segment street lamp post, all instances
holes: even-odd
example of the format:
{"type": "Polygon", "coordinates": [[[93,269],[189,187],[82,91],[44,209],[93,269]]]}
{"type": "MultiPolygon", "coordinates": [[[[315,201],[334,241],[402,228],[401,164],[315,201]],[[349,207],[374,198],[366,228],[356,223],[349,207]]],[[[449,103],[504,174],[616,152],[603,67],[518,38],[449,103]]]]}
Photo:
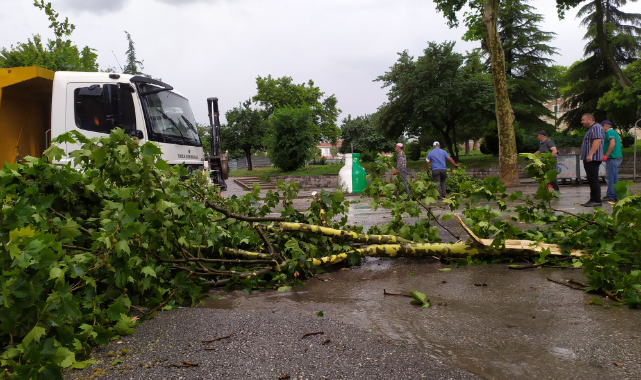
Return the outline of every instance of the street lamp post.
{"type": "Polygon", "coordinates": [[[636,158],[637,138],[637,125],[641,119],[640,119],[636,121],[634,128],[634,137],[633,156],[633,183],[636,179],[636,158]]]}
{"type": "Polygon", "coordinates": [[[560,93],[557,88],[555,99],[555,131],[558,126],[557,114],[558,108],[558,100],[560,96],[560,93]]]}

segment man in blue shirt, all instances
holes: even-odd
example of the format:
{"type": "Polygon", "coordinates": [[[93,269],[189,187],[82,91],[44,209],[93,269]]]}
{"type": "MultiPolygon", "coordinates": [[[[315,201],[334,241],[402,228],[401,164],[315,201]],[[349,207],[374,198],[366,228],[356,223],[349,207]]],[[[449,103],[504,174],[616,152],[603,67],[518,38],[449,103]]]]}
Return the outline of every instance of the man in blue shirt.
{"type": "Polygon", "coordinates": [[[426,161],[426,171],[429,172],[431,163],[432,167],[432,177],[434,182],[438,183],[438,187],[440,196],[438,198],[439,200],[446,197],[446,183],[447,173],[446,160],[449,160],[455,167],[459,167],[453,159],[448,154],[445,150],[441,149],[438,140],[433,143],[434,149],[428,153],[426,161]]]}
{"type": "Polygon", "coordinates": [[[581,205],[585,207],[598,207],[602,205],[601,200],[601,190],[599,182],[598,173],[603,157],[604,136],[605,132],[601,124],[595,122],[594,115],[587,113],[582,116],[581,122],[584,127],[588,128],[581,147],[581,157],[590,187],[590,201],[581,205]]]}

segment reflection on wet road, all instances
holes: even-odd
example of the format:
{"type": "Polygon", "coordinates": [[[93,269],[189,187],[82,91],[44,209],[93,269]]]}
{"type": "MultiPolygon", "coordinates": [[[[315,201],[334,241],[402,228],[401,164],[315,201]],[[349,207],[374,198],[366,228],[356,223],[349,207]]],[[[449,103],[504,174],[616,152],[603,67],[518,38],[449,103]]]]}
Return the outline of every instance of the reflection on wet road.
{"type": "Polygon", "coordinates": [[[547,281],[546,276],[556,279],[581,278],[580,271],[563,271],[548,269],[511,271],[503,264],[470,267],[442,272],[443,264],[423,261],[383,260],[368,257],[361,266],[349,270],[323,274],[288,292],[265,291],[248,294],[241,291],[216,290],[212,294],[222,298],[205,301],[204,307],[270,310],[279,313],[311,315],[323,310],[324,317],[338,320],[379,333],[392,339],[418,344],[429,354],[443,357],[453,365],[487,378],[500,379],[570,379],[641,378],[641,312],[623,307],[605,308],[586,304],[593,296],[547,281]],[[409,297],[383,296],[383,289],[393,293],[424,292],[432,302],[430,309],[411,306],[409,297]]]}

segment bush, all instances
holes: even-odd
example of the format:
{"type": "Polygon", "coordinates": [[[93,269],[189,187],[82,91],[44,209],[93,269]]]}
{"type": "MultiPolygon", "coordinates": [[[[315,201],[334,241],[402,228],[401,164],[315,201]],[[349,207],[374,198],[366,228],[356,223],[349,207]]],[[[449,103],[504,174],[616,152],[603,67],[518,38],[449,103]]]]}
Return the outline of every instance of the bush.
{"type": "Polygon", "coordinates": [[[540,143],[537,136],[532,134],[526,134],[523,139],[522,143],[518,148],[518,152],[521,153],[531,153],[536,152],[539,148],[540,143]]]}
{"type": "Polygon", "coordinates": [[[626,132],[621,134],[621,143],[624,148],[626,148],[630,147],[634,145],[635,136],[631,133],[630,132],[626,132]]]}
{"type": "Polygon", "coordinates": [[[312,159],[309,163],[311,165],[326,165],[327,163],[327,161],[325,157],[319,157],[321,158],[316,158],[312,159]]]}
{"type": "Polygon", "coordinates": [[[313,151],[315,147],[314,132],[314,126],[312,118],[312,114],[309,108],[297,108],[285,107],[279,109],[274,112],[269,121],[270,134],[268,140],[268,155],[275,167],[279,168],[285,172],[294,171],[304,166],[305,162],[312,158],[313,151]]]}
{"type": "Polygon", "coordinates": [[[582,145],[582,141],[585,134],[585,132],[576,132],[572,134],[566,133],[562,133],[554,135],[551,137],[555,144],[557,148],[564,147],[579,147],[582,145]]]}
{"type": "Polygon", "coordinates": [[[405,150],[407,157],[408,160],[416,161],[420,159],[421,153],[420,145],[415,142],[413,142],[406,145],[405,150]]]}
{"type": "Polygon", "coordinates": [[[378,152],[374,151],[368,151],[370,152],[365,152],[361,153],[360,157],[360,161],[363,162],[373,162],[375,161],[378,154],[378,152]]]}
{"type": "MultiPolygon", "coordinates": [[[[491,154],[496,156],[499,155],[499,141],[498,132],[494,131],[489,131],[483,136],[480,149],[482,154],[491,154]]],[[[526,137],[525,131],[517,127],[515,129],[516,144],[518,153],[524,150],[522,149],[529,149],[531,143],[527,144],[528,148],[524,144],[526,137]]],[[[538,148],[538,141],[537,144],[537,148],[533,152],[538,148]]]]}
{"type": "Polygon", "coordinates": [[[488,132],[482,137],[482,141],[480,147],[481,153],[486,154],[499,155],[499,143],[498,134],[494,132],[488,132]]]}

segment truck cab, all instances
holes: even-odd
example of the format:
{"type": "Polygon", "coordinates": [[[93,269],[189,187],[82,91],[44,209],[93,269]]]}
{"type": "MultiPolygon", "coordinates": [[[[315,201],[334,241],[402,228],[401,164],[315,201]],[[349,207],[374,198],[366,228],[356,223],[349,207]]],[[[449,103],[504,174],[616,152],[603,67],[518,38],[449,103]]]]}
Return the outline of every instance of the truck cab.
{"type": "MultiPolygon", "coordinates": [[[[204,154],[196,126],[196,122],[188,100],[170,86],[160,81],[144,77],[113,73],[87,72],[54,72],[36,67],[0,69],[0,160],[0,167],[6,162],[14,163],[26,156],[41,157],[42,153],[51,143],[51,139],[63,133],[76,130],[88,137],[106,136],[115,128],[121,128],[142,142],[149,140],[157,143],[162,151],[162,158],[172,165],[185,164],[190,170],[203,169],[204,154]]],[[[67,154],[80,147],[65,143],[63,148],[67,154]]]]}

